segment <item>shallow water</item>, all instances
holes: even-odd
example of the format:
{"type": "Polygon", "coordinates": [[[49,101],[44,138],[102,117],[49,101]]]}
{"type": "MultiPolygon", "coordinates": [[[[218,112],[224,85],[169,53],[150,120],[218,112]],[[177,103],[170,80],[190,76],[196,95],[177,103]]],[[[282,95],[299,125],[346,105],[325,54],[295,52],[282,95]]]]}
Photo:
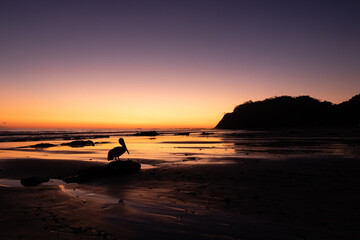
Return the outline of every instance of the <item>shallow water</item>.
{"type": "Polygon", "coordinates": [[[1,131],[0,136],[0,159],[22,158],[57,159],[91,161],[107,162],[107,153],[110,149],[119,146],[118,138],[123,137],[129,150],[130,154],[126,153],[119,158],[140,160],[143,165],[143,169],[166,164],[185,164],[228,163],[227,159],[243,157],[250,158],[276,158],[289,157],[332,156],[339,155],[348,157],[359,156],[360,130],[358,129],[287,130],[261,131],[198,129],[157,129],[160,135],[152,137],[142,136],[132,136],[137,132],[144,131],[140,129],[114,130],[85,130],[77,131],[69,129],[58,131],[23,130],[1,131]],[[71,141],[67,139],[71,137],[85,138],[94,142],[95,146],[76,147],[62,146],[60,145],[71,141]],[[27,147],[38,143],[47,143],[54,144],[57,146],[46,148],[39,148],[27,147]],[[189,132],[188,136],[175,134],[189,132]],[[32,141],[34,138],[41,136],[41,140],[32,141]],[[18,141],[25,138],[27,141],[18,141]]]}
{"type": "Polygon", "coordinates": [[[351,157],[359,155],[359,129],[351,130],[341,129],[333,130],[292,130],[270,131],[238,131],[207,129],[167,129],[157,130],[161,134],[155,137],[137,136],[130,136],[141,130],[133,129],[134,130],[80,131],[69,130],[55,131],[23,131],[18,130],[0,132],[1,139],[9,141],[0,142],[0,159],[22,158],[57,159],[91,161],[107,162],[107,151],[119,145],[118,138],[123,137],[129,150],[130,154],[126,153],[119,158],[141,160],[144,169],[165,164],[192,164],[215,163],[229,163],[223,159],[244,157],[249,158],[273,158],[290,157],[331,156],[338,155],[351,157]],[[70,136],[84,137],[89,136],[88,140],[95,142],[95,146],[88,146],[77,148],[60,145],[72,141],[63,139],[70,136]],[[38,143],[46,143],[55,144],[56,146],[43,149],[39,148],[27,147],[38,143]],[[180,132],[190,132],[190,136],[174,135],[180,132]],[[19,140],[19,136],[28,141],[12,141],[14,136],[19,140]],[[33,141],[34,136],[41,136],[44,140],[33,141]],[[210,135],[202,135],[203,131],[210,135]]]}

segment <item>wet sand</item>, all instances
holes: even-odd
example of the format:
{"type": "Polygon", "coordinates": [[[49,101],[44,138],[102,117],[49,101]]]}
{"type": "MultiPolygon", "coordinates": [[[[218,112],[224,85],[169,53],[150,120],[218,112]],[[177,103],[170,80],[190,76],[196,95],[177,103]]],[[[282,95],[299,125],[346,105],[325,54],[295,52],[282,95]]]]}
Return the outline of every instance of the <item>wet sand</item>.
{"type": "MultiPolygon", "coordinates": [[[[198,239],[358,239],[360,235],[359,227],[360,211],[359,203],[360,197],[359,188],[360,178],[358,172],[360,168],[360,159],[333,156],[328,158],[303,158],[273,159],[223,158],[231,164],[170,165],[144,170],[134,175],[98,179],[86,184],[62,186],[12,187],[0,187],[0,239],[198,239]]],[[[70,174],[74,169],[104,163],[76,161],[48,161],[32,159],[30,164],[24,168],[24,160],[0,162],[1,178],[19,178],[25,174],[34,174],[31,168],[50,177],[70,174]]]]}
{"type": "Polygon", "coordinates": [[[107,163],[99,162],[70,160],[58,159],[54,159],[50,160],[34,158],[28,158],[24,159],[20,158],[18,159],[6,159],[0,161],[0,178],[15,179],[19,179],[31,176],[36,176],[54,178],[62,179],[63,177],[75,174],[78,171],[89,167],[103,165],[107,163]]]}

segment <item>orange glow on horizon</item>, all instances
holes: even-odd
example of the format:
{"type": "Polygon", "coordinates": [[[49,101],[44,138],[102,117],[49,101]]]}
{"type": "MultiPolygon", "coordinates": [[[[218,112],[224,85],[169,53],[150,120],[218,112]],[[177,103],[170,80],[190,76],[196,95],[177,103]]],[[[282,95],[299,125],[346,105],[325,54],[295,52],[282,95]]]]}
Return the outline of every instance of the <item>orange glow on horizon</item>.
{"type": "Polygon", "coordinates": [[[139,125],[123,124],[109,124],[77,123],[43,123],[45,124],[37,123],[18,123],[20,124],[9,125],[0,129],[26,129],[30,128],[39,129],[132,129],[136,128],[143,129],[153,129],[176,128],[214,128],[216,125],[194,125],[196,124],[188,125],[184,125],[150,124],[139,125]]]}
{"type": "Polygon", "coordinates": [[[2,86],[0,98],[2,105],[0,109],[0,128],[214,128],[225,112],[231,112],[235,106],[249,100],[256,101],[275,96],[288,95],[292,96],[307,95],[323,100],[332,101],[336,103],[347,100],[352,96],[347,92],[339,87],[336,94],[325,89],[322,93],[323,85],[315,88],[305,87],[300,79],[310,79],[306,76],[276,75],[271,77],[261,72],[256,74],[238,71],[228,71],[216,69],[186,69],[178,70],[165,66],[158,66],[150,69],[144,68],[140,71],[130,68],[125,71],[108,68],[90,69],[85,68],[67,69],[42,68],[8,74],[0,72],[0,78],[7,80],[9,84],[2,86]],[[290,78],[298,79],[299,85],[290,82],[284,86],[285,80],[290,78]],[[23,84],[16,84],[20,78],[23,84]],[[270,82],[262,82],[266,78],[270,82]]]}

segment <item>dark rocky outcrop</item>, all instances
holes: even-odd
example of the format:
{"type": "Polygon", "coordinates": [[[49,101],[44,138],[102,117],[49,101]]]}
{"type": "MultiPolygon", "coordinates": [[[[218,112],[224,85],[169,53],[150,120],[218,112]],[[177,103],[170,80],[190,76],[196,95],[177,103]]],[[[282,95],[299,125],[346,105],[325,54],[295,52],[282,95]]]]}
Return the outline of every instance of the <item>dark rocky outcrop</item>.
{"type": "Polygon", "coordinates": [[[62,143],[61,145],[63,146],[78,147],[90,146],[94,146],[95,145],[93,141],[89,140],[84,141],[80,140],[76,140],[78,141],[74,141],[67,143],[62,143]]]}
{"type": "Polygon", "coordinates": [[[338,124],[343,125],[360,126],[360,94],[358,94],[350,99],[350,100],[343,102],[338,105],[336,105],[336,112],[339,117],[337,120],[338,124]]]}
{"type": "Polygon", "coordinates": [[[249,101],[237,106],[232,113],[226,113],[216,127],[222,129],[238,129],[261,128],[313,127],[357,127],[360,123],[360,94],[341,104],[333,104],[326,101],[322,101],[306,96],[292,97],[288,96],[276,97],[254,102],[249,101]]]}
{"type": "Polygon", "coordinates": [[[27,147],[31,148],[35,148],[42,149],[56,146],[58,145],[47,143],[39,143],[41,144],[37,144],[33,145],[27,147]]]}
{"type": "Polygon", "coordinates": [[[203,132],[199,135],[204,136],[212,135],[215,133],[209,132],[203,132]]]}
{"type": "Polygon", "coordinates": [[[129,161],[114,161],[109,163],[109,164],[102,166],[96,166],[92,167],[79,171],[76,175],[72,176],[65,177],[63,180],[67,183],[79,183],[88,181],[99,178],[114,176],[120,176],[134,173],[139,172],[141,167],[140,163],[128,160],[129,161]]]}
{"type": "Polygon", "coordinates": [[[159,133],[155,131],[141,131],[143,132],[139,132],[133,135],[134,136],[155,136],[159,135],[159,133]]]}
{"type": "Polygon", "coordinates": [[[190,134],[190,132],[178,132],[180,133],[176,133],[173,135],[178,135],[189,136],[190,134]]]}
{"type": "Polygon", "coordinates": [[[28,186],[35,186],[45,182],[48,182],[50,179],[46,177],[32,176],[30,177],[24,178],[20,181],[22,185],[27,187],[28,186]]]}

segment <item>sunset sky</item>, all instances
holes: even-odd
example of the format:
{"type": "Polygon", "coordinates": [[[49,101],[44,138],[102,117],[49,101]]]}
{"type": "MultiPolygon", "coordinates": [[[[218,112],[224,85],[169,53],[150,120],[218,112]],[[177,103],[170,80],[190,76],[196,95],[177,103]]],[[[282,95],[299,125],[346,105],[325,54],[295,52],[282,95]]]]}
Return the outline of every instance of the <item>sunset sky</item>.
{"type": "Polygon", "coordinates": [[[232,111],[235,106],[249,100],[261,100],[269,97],[285,95],[309,95],[318,99],[339,103],[360,93],[360,1],[291,1],[255,1],[251,0],[221,1],[147,1],[93,1],[89,0],[33,1],[4,0],[0,2],[0,127],[120,127],[214,127],[226,112],[232,111]]]}

